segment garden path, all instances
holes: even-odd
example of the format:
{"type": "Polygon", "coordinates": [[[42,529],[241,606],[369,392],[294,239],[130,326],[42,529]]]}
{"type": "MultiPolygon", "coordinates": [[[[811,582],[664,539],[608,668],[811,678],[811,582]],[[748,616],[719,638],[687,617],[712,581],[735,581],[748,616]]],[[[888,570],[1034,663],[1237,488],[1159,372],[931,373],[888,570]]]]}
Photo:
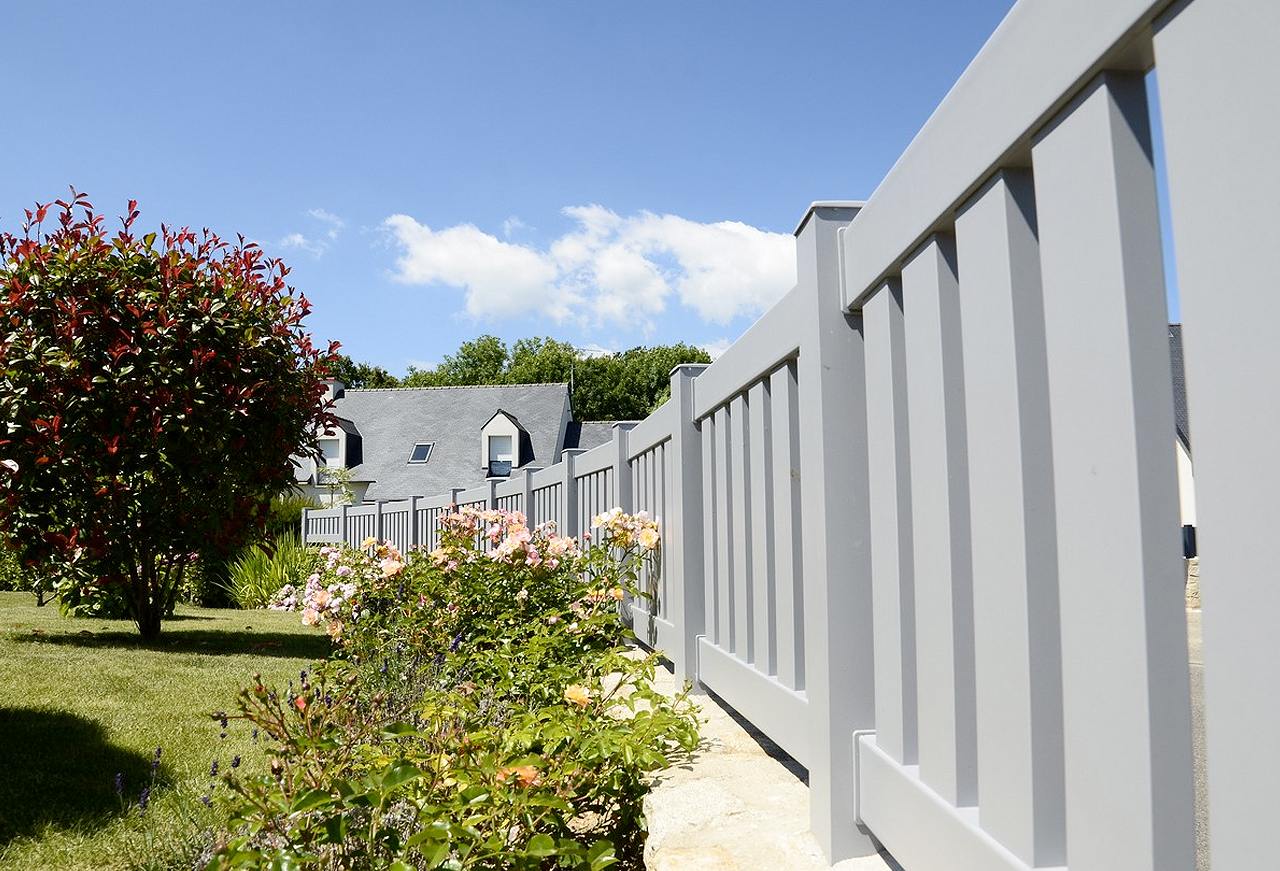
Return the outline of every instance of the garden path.
{"type": "MultiPolygon", "coordinates": [[[[701,745],[690,762],[659,774],[644,805],[650,828],[645,851],[646,871],[895,871],[903,871],[888,854],[848,860],[829,866],[809,828],[809,792],[804,769],[775,744],[712,695],[696,697],[702,709],[701,745]]],[[[658,668],[656,686],[670,696],[677,690],[671,671],[658,668]]]]}

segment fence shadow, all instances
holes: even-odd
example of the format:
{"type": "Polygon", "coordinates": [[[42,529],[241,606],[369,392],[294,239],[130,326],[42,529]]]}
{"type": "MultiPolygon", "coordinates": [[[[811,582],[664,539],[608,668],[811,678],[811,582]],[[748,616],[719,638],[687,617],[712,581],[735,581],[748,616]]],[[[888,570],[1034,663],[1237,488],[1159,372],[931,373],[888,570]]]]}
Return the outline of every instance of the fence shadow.
{"type": "Polygon", "coordinates": [[[246,630],[210,629],[166,629],[156,641],[146,642],[135,632],[123,630],[97,631],[83,630],[75,634],[35,633],[13,636],[14,641],[86,648],[127,648],[172,653],[189,653],[213,655],[245,655],[289,657],[317,659],[328,658],[332,653],[332,642],[324,633],[304,634],[258,632],[246,630]]]}
{"type": "Polygon", "coordinates": [[[95,828],[105,825],[127,805],[135,804],[143,788],[151,783],[152,758],[109,744],[99,723],[66,712],[0,707],[0,759],[5,773],[0,778],[0,848],[19,837],[36,835],[47,826],[62,828],[95,828]],[[117,774],[121,778],[122,792],[117,792],[117,774]]]}

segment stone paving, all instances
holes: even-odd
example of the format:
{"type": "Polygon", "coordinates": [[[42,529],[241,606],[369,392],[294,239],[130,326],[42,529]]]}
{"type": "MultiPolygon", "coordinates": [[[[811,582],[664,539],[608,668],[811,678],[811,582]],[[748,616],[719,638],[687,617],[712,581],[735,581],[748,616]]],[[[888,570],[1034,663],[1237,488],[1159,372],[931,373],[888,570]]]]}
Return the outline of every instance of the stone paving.
{"type": "MultiPolygon", "coordinates": [[[[887,854],[843,861],[829,866],[809,828],[809,793],[804,770],[762,734],[710,696],[698,696],[705,722],[701,727],[702,745],[690,764],[662,772],[644,803],[650,829],[645,852],[647,871],[829,871],[903,871],[887,854]]],[[[658,670],[658,687],[669,693],[674,691],[674,680],[669,671],[658,670]]]]}

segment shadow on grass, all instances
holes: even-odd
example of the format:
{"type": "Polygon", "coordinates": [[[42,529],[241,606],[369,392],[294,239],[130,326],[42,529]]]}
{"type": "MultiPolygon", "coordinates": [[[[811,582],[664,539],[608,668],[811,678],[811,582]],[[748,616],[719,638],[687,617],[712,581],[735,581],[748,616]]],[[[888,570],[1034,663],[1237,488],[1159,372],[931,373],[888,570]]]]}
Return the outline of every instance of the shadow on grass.
{"type": "Polygon", "coordinates": [[[137,806],[139,794],[152,782],[152,758],[108,744],[99,724],[67,712],[43,710],[0,708],[0,758],[4,759],[4,773],[0,780],[0,847],[21,836],[37,835],[44,827],[79,828],[104,825],[127,805],[137,806]],[[121,775],[123,798],[116,791],[117,774],[121,775]]]}
{"type": "Polygon", "coordinates": [[[10,636],[14,641],[84,648],[125,648],[151,650],[161,652],[218,655],[251,655],[323,659],[332,655],[332,644],[328,636],[320,632],[303,634],[260,632],[236,630],[171,629],[165,631],[153,642],[144,641],[136,632],[122,631],[93,632],[86,630],[73,634],[46,632],[10,636]]]}

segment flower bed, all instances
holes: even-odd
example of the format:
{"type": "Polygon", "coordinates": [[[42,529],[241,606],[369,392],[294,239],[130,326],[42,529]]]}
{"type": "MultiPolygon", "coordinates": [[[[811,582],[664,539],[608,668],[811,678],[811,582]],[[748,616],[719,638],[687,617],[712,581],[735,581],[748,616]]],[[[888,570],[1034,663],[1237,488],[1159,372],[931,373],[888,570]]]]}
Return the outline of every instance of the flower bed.
{"type": "Polygon", "coordinates": [[[274,607],[301,610],[303,622],[325,626],[335,644],[335,655],[286,690],[257,683],[241,694],[239,715],[274,742],[270,775],[247,780],[229,771],[230,811],[237,828],[215,856],[210,868],[430,869],[641,868],[645,827],[641,806],[649,775],[696,745],[695,711],[684,696],[668,700],[651,686],[657,658],[628,652],[617,603],[643,572],[657,566],[658,526],[644,516],[612,511],[595,519],[600,540],[585,548],[546,525],[530,529],[519,513],[462,509],[441,521],[441,546],[434,551],[401,553],[389,544],[367,541],[362,549],[324,548],[321,567],[300,588],[283,588],[274,607]]]}

